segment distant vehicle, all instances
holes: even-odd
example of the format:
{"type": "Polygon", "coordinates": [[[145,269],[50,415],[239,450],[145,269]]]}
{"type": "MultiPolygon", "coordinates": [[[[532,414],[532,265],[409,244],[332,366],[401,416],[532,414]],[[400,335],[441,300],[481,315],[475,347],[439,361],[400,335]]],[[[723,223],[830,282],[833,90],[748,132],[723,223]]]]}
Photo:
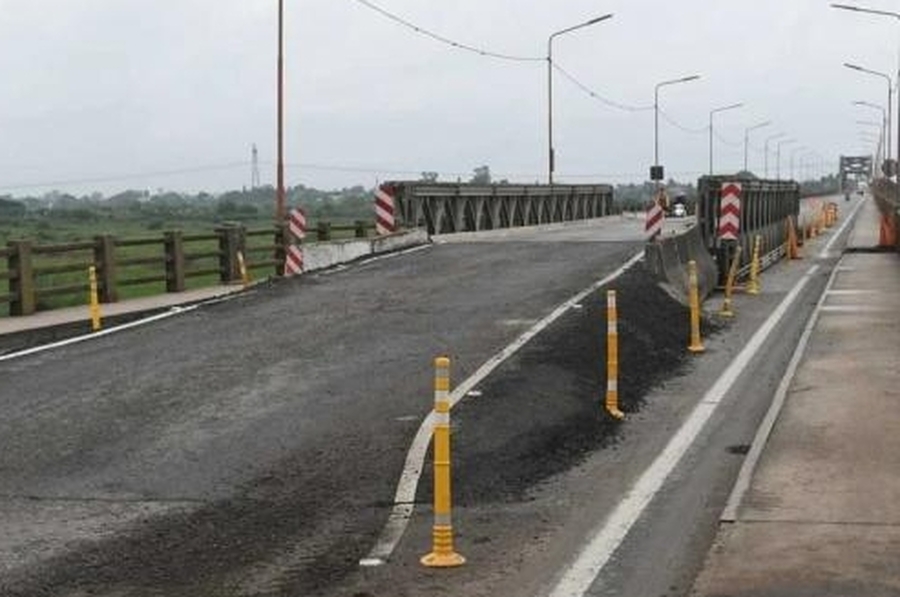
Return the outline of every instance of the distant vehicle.
{"type": "Polygon", "coordinates": [[[676,203],[673,208],[672,216],[678,218],[682,218],[687,216],[687,211],[685,205],[682,203],[676,203]]]}

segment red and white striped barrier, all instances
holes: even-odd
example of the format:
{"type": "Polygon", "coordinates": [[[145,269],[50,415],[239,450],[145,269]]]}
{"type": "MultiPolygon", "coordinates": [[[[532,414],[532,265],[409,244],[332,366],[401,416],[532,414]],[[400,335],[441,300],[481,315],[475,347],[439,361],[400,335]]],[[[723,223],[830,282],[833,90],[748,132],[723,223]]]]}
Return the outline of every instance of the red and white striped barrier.
{"type": "Polygon", "coordinates": [[[375,201],[376,233],[379,235],[384,235],[392,233],[396,231],[395,216],[395,201],[392,194],[393,188],[388,185],[383,185],[375,190],[375,201]]]}
{"type": "Polygon", "coordinates": [[[292,244],[288,246],[286,253],[285,270],[285,276],[290,276],[302,273],[303,269],[303,251],[299,246],[292,244]]]}
{"type": "Polygon", "coordinates": [[[720,240],[732,241],[736,241],[740,232],[741,201],[742,191],[742,187],[741,183],[732,182],[728,183],[723,183],[721,190],[720,212],[719,217],[718,236],[720,240]]]}
{"type": "Polygon", "coordinates": [[[658,201],[654,201],[652,206],[646,211],[645,230],[648,240],[652,240],[662,233],[662,230],[664,218],[664,210],[658,201]]]}
{"type": "Polygon", "coordinates": [[[299,241],[301,241],[306,237],[307,223],[306,216],[302,209],[298,207],[292,210],[289,214],[288,225],[290,233],[299,241]]]}

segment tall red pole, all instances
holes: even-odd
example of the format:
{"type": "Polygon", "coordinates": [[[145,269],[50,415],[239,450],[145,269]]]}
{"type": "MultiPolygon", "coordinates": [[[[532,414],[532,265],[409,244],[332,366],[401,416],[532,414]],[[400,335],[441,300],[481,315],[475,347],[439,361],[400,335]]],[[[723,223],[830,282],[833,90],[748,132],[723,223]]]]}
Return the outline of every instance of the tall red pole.
{"type": "Polygon", "coordinates": [[[283,0],[279,0],[278,7],[278,36],[277,93],[277,176],[276,203],[276,220],[281,223],[285,217],[284,159],[283,154],[283,123],[284,119],[283,108],[283,0]]]}

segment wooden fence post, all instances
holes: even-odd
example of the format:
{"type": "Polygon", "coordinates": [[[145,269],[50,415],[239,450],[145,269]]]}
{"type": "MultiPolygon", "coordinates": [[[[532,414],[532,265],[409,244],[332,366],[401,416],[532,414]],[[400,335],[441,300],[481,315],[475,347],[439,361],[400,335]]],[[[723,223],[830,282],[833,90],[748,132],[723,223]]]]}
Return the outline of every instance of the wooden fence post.
{"type": "Polygon", "coordinates": [[[166,274],[166,292],[181,292],[185,290],[185,258],[182,232],[179,230],[165,232],[164,246],[165,250],[166,274]]]}
{"type": "Polygon", "coordinates": [[[219,238],[219,247],[220,255],[219,259],[220,269],[220,281],[224,284],[241,281],[241,277],[240,270],[237,258],[237,252],[244,252],[245,236],[245,231],[244,227],[233,223],[226,223],[214,229],[219,238]]]}
{"type": "Polygon", "coordinates": [[[8,270],[11,275],[9,279],[9,293],[11,297],[9,307],[11,315],[29,315],[35,313],[36,305],[32,257],[32,241],[11,241],[6,244],[9,250],[8,261],[8,270]]]}
{"type": "Polygon", "coordinates": [[[331,241],[331,222],[321,221],[317,225],[317,241],[320,242],[331,241]]]}
{"type": "Polygon", "coordinates": [[[284,276],[286,255],[287,247],[289,236],[288,226],[287,222],[282,222],[274,224],[274,247],[275,275],[280,277],[284,276]]]}
{"type": "Polygon", "coordinates": [[[356,220],[355,225],[355,238],[367,238],[367,222],[363,220],[356,220]]]}
{"type": "Polygon", "coordinates": [[[101,235],[95,237],[94,256],[94,264],[97,271],[100,288],[99,297],[101,303],[112,303],[118,300],[116,284],[115,245],[115,238],[110,235],[101,235]]]}

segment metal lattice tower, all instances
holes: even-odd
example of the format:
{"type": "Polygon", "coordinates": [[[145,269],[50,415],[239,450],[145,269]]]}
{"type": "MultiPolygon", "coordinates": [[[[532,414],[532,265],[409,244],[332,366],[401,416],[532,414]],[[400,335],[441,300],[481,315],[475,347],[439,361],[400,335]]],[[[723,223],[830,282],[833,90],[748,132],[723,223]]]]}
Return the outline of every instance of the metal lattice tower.
{"type": "Polygon", "coordinates": [[[258,154],[258,150],[255,142],[252,146],[252,160],[251,183],[251,189],[257,189],[260,185],[260,176],[258,154]]]}

